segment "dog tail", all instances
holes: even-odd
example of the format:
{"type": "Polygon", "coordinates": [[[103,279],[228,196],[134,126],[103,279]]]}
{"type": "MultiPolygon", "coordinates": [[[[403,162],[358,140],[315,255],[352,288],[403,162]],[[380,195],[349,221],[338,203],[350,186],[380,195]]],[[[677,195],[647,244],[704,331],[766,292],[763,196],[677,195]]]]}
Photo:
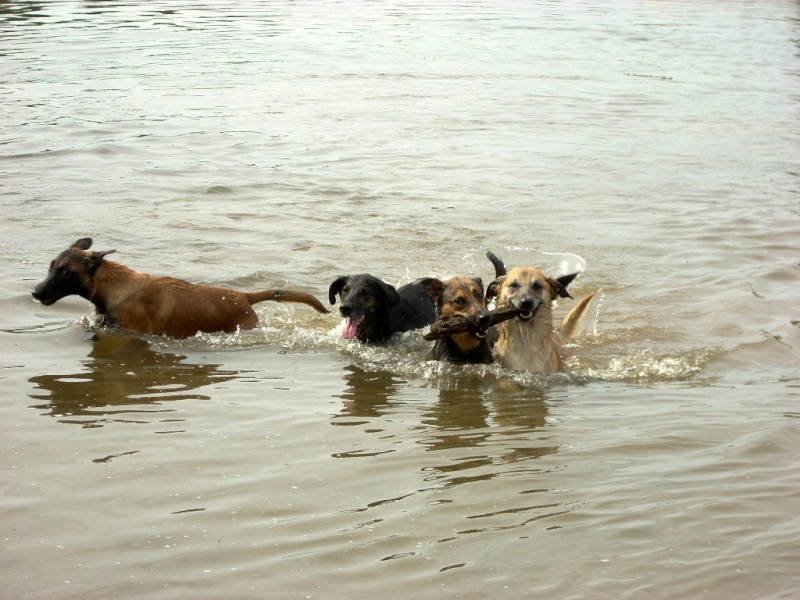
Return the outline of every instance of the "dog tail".
{"type": "Polygon", "coordinates": [[[310,294],[305,292],[290,290],[263,290],[255,292],[246,292],[246,296],[251,304],[264,301],[290,302],[303,303],[313,308],[320,313],[329,313],[327,309],[317,298],[310,294]]]}
{"type": "Polygon", "coordinates": [[[586,317],[591,313],[593,308],[596,316],[599,303],[594,303],[593,300],[602,298],[602,293],[599,291],[582,298],[571,310],[562,321],[559,330],[561,341],[565,343],[578,336],[585,331],[587,327],[593,319],[586,317]]]}

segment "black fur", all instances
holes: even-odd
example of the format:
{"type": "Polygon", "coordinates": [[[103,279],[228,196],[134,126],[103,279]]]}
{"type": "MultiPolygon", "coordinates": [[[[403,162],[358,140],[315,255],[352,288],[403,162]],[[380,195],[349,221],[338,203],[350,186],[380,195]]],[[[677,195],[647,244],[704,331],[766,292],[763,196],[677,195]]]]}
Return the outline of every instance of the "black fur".
{"type": "Polygon", "coordinates": [[[493,253],[491,251],[487,251],[486,254],[487,258],[491,261],[495,269],[495,278],[498,278],[506,274],[507,272],[506,268],[502,260],[493,253]]]}
{"type": "Polygon", "coordinates": [[[92,302],[95,289],[94,275],[106,255],[113,253],[115,250],[99,252],[93,252],[87,255],[83,251],[89,250],[92,244],[92,238],[81,238],[66,250],[62,252],[51,262],[47,276],[42,282],[37,285],[32,293],[33,297],[48,306],[67,296],[78,295],[92,302]]]}
{"type": "Polygon", "coordinates": [[[332,305],[336,303],[336,295],[341,299],[340,312],[348,321],[345,331],[352,327],[356,328],[355,337],[364,343],[385,341],[394,334],[424,327],[433,323],[436,317],[434,302],[420,283],[410,283],[397,289],[392,286],[369,274],[360,274],[339,277],[329,287],[329,300],[332,305]]]}

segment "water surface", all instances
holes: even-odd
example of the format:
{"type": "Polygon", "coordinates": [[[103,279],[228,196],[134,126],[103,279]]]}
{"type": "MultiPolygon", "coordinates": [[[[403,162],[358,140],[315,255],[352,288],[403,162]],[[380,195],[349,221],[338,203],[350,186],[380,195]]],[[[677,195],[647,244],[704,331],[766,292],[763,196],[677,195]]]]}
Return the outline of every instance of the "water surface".
{"type": "MultiPolygon", "coordinates": [[[[2,347],[2,542],[0,596],[4,598],[546,598],[792,598],[800,595],[799,421],[798,180],[800,160],[800,11],[794,2],[369,3],[7,2],[0,4],[2,40],[2,280],[0,336],[2,347]],[[421,331],[370,348],[342,340],[338,315],[319,315],[303,306],[261,304],[261,328],[232,335],[208,334],[181,341],[130,336],[93,327],[91,305],[75,297],[44,308],[29,297],[54,255],[84,235],[132,269],[236,288],[295,287],[326,299],[329,284],[340,274],[370,272],[396,285],[425,276],[494,275],[484,251],[491,248],[510,265],[535,265],[554,273],[586,267],[570,289],[576,298],[600,290],[602,301],[585,336],[572,346],[568,372],[552,376],[429,362],[421,331]]],[[[573,303],[564,299],[555,310],[563,316],[573,303]]]]}

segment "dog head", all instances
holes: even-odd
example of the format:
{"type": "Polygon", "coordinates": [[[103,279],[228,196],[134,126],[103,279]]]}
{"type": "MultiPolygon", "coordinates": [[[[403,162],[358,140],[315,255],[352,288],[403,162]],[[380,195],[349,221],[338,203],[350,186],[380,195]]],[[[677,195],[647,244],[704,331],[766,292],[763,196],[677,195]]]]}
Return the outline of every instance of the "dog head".
{"type": "Polygon", "coordinates": [[[78,295],[90,300],[94,294],[95,289],[94,274],[106,255],[115,252],[115,250],[100,252],[89,252],[92,242],[92,238],[83,238],[78,240],[69,248],[61,253],[51,262],[47,276],[42,282],[37,285],[32,293],[33,297],[45,305],[51,305],[63,298],[70,295],[78,295]]]}
{"type": "Polygon", "coordinates": [[[333,306],[336,302],[336,296],[339,295],[341,302],[339,311],[346,320],[342,335],[347,339],[355,337],[364,342],[377,341],[387,338],[391,333],[389,325],[389,310],[398,304],[400,299],[396,289],[392,286],[369,274],[340,276],[329,287],[329,301],[333,306]]]}
{"type": "Polygon", "coordinates": [[[460,277],[454,277],[444,282],[435,278],[422,279],[419,283],[424,287],[436,304],[437,314],[440,318],[458,316],[465,318],[471,324],[471,331],[453,337],[455,342],[465,350],[469,349],[485,338],[491,322],[491,314],[487,309],[483,283],[480,278],[460,277]]]}
{"type": "Polygon", "coordinates": [[[497,308],[514,308],[518,319],[525,321],[530,321],[543,306],[549,308],[552,301],[559,297],[566,298],[571,297],[567,290],[567,286],[578,274],[572,274],[556,278],[550,278],[546,276],[538,269],[530,267],[514,267],[507,274],[497,278],[491,283],[487,291],[487,297],[497,297],[497,308]]]}

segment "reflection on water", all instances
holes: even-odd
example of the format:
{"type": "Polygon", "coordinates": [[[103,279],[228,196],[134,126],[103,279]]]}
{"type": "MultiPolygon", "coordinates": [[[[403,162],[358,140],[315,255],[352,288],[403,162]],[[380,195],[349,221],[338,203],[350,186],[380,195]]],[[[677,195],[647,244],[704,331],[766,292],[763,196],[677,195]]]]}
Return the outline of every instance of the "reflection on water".
{"type": "MultiPolygon", "coordinates": [[[[391,400],[407,383],[391,371],[367,371],[355,365],[348,365],[343,376],[348,385],[342,392],[340,396],[344,401],[341,416],[370,418],[380,416],[389,405],[391,400]]],[[[363,424],[363,421],[348,420],[334,421],[334,425],[354,425],[363,424]]]]}
{"type": "Polygon", "coordinates": [[[159,406],[162,402],[191,399],[204,400],[210,397],[195,391],[204,386],[233,379],[238,373],[220,370],[219,365],[184,363],[186,356],[154,352],[147,342],[139,338],[100,334],[94,340],[83,371],[77,373],[37,375],[28,379],[41,392],[30,394],[33,399],[46,401],[33,406],[64,422],[78,423],[87,427],[97,427],[110,420],[133,421],[130,417],[123,419],[112,415],[131,415],[137,413],[162,413],[170,410],[159,406]]]}
{"type": "MultiPolygon", "coordinates": [[[[470,366],[450,367],[461,371],[457,386],[453,384],[451,371],[438,380],[438,401],[420,408],[421,425],[415,427],[414,443],[435,455],[440,462],[423,466],[423,490],[446,489],[462,484],[488,480],[508,474],[538,471],[527,461],[558,452],[558,447],[547,430],[548,403],[546,386],[524,387],[502,378],[476,376],[470,366]],[[510,465],[504,469],[498,465],[510,465]]],[[[344,378],[348,385],[339,396],[345,401],[341,413],[333,417],[333,425],[368,425],[381,418],[379,429],[387,438],[385,416],[407,386],[406,382],[390,371],[370,371],[348,364],[344,378]]],[[[357,451],[334,454],[336,458],[368,457],[388,452],[381,442],[375,439],[376,447],[362,448],[357,451]]]]}
{"type": "Polygon", "coordinates": [[[479,481],[483,481],[513,473],[537,471],[530,465],[521,465],[526,461],[557,452],[557,448],[546,431],[547,404],[545,391],[540,389],[525,389],[510,393],[496,386],[487,386],[475,380],[467,388],[439,390],[439,400],[424,416],[424,422],[432,428],[420,442],[426,449],[449,460],[425,468],[427,482],[435,481],[443,488],[479,481]],[[498,468],[498,465],[518,464],[514,467],[498,468]],[[481,453],[480,448],[488,449],[481,453]]]}
{"type": "Polygon", "coordinates": [[[37,2],[12,2],[2,1],[0,4],[0,14],[6,19],[10,21],[21,21],[41,15],[43,16],[44,4],[37,2]]]}
{"type": "Polygon", "coordinates": [[[464,447],[480,446],[487,441],[492,434],[489,428],[489,411],[485,395],[486,391],[473,383],[464,389],[439,389],[439,401],[423,415],[424,423],[430,426],[432,434],[422,441],[427,450],[433,451],[464,447]]]}

